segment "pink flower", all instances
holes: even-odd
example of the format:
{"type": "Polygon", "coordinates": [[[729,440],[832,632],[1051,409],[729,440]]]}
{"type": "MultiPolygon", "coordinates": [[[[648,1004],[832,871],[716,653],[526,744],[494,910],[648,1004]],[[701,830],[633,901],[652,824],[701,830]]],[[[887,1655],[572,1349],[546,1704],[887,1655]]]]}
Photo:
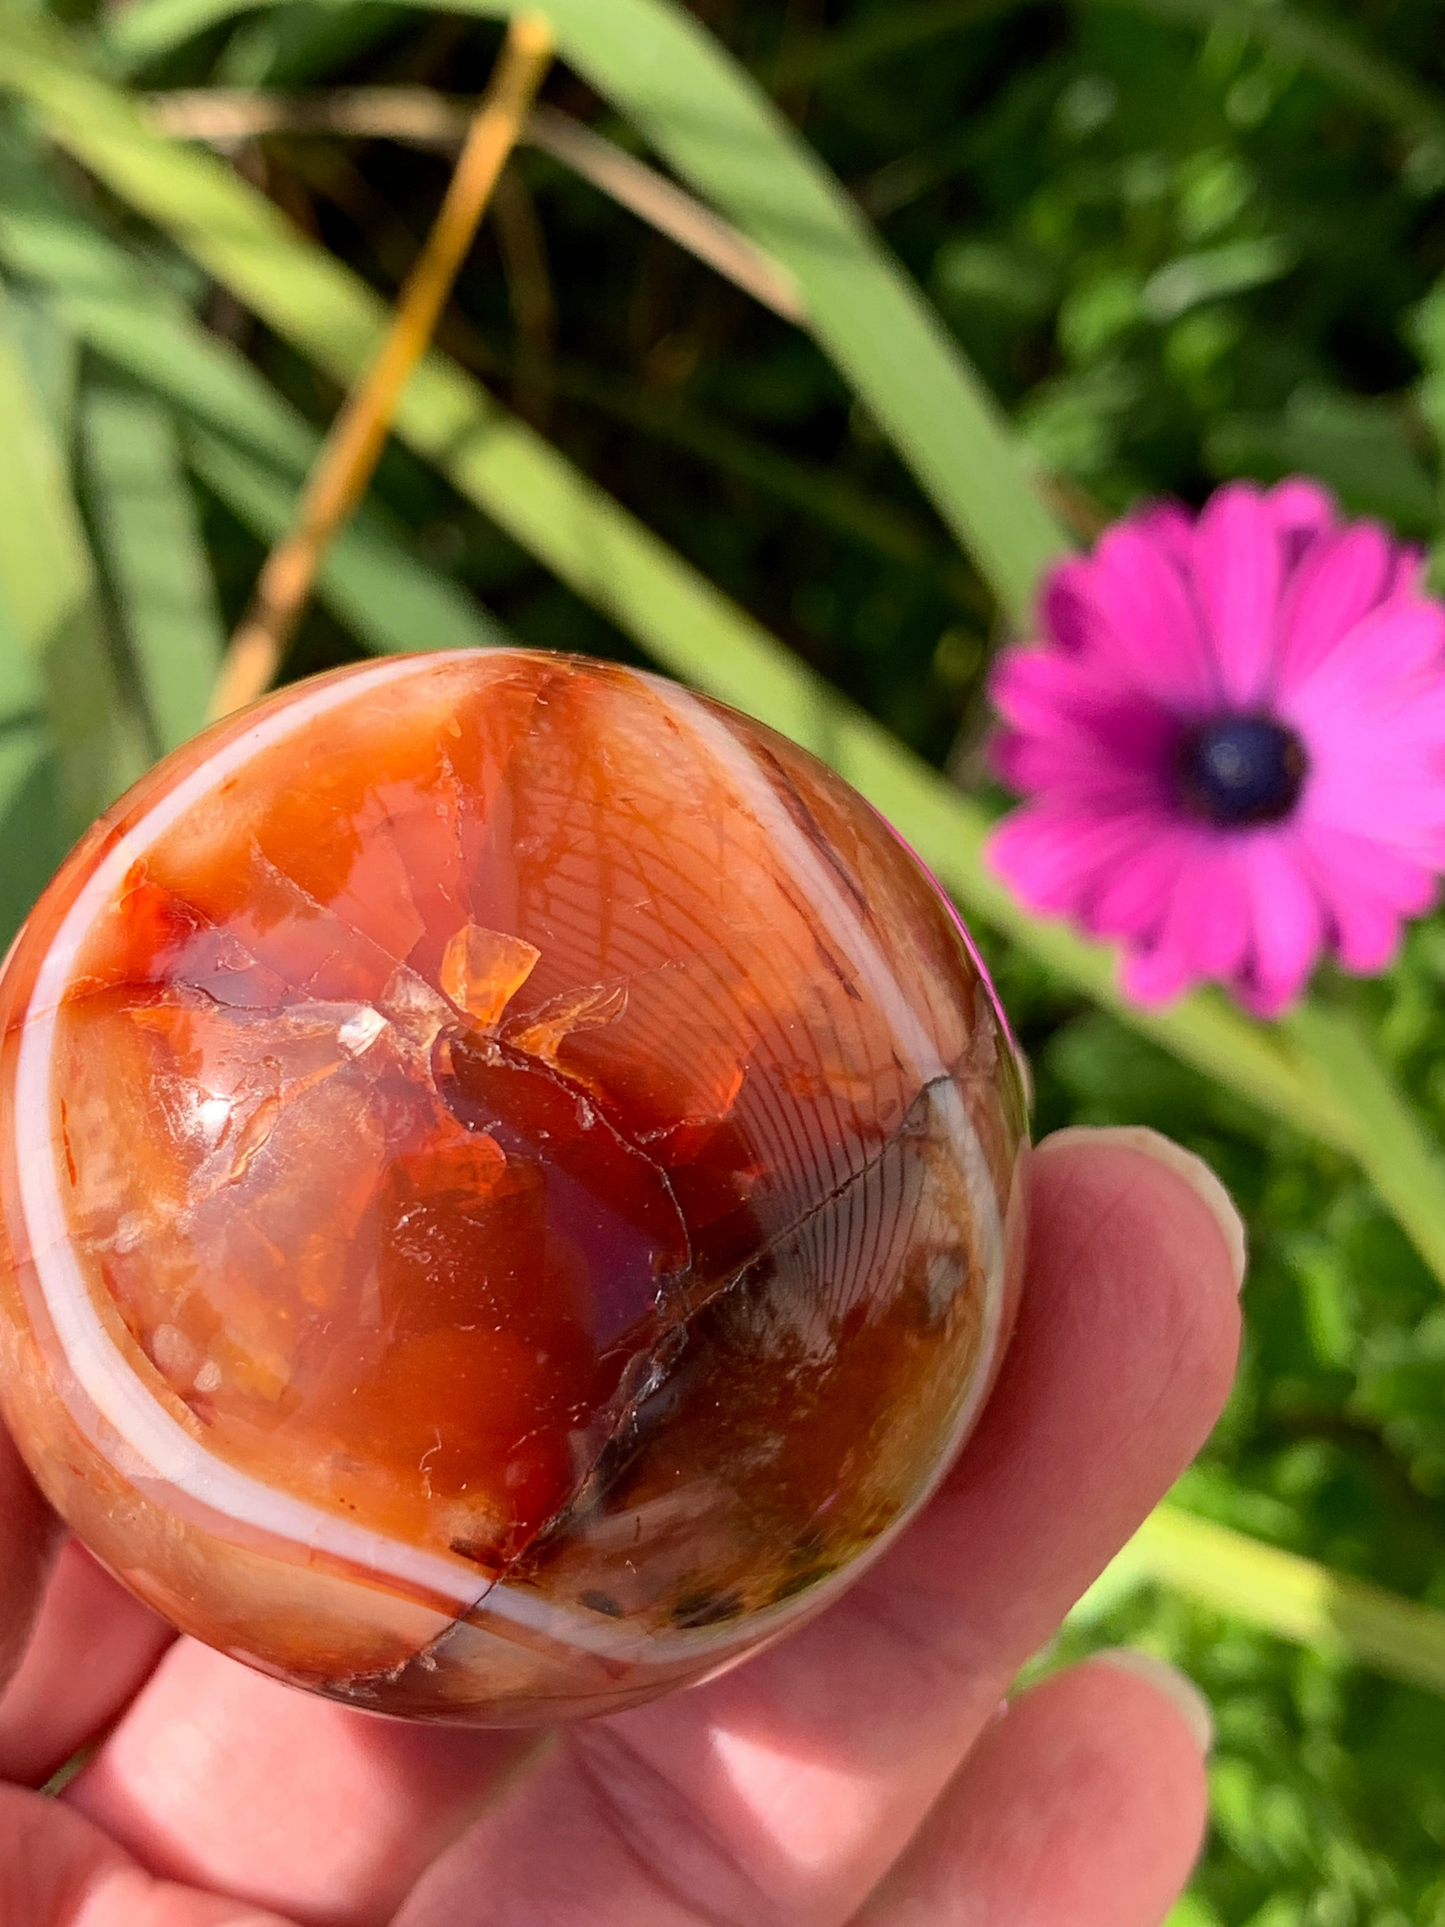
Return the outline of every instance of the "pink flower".
{"type": "Polygon", "coordinates": [[[1371,522],[1344,522],[1323,489],[1296,479],[1264,492],[1244,483],[1220,488],[1196,520],[1176,505],[1151,505],[1108,530],[1090,558],[1067,561],[1052,574],[1041,601],[1046,644],[1005,650],[991,688],[1005,724],[993,752],[1000,777],[1029,799],[1002,823],[990,844],[993,866],[1034,911],[1070,917],[1095,937],[1122,941],[1122,986],[1141,1005],[1164,1003],[1205,978],[1223,982],[1256,1015],[1275,1016],[1299,996],[1323,951],[1361,975],[1382,971],[1397,951],[1402,921],[1429,908],[1445,858],[1445,610],[1420,593],[1421,559],[1371,522]]]}

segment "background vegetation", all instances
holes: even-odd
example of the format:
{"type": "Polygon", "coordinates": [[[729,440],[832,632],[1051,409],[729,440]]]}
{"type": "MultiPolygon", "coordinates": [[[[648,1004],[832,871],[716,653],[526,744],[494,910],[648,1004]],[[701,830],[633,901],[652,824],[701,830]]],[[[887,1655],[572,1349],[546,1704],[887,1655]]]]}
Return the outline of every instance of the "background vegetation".
{"type": "MultiPolygon", "coordinates": [[[[976,830],[994,806],[980,762],[985,667],[1044,559],[1144,493],[1199,499],[1223,476],[1314,472],[1350,507],[1429,544],[1443,527],[1438,452],[1445,410],[1445,43],[1437,0],[1360,0],[1341,18],[1283,0],[704,0],[693,11],[739,65],[679,62],[657,0],[569,0],[547,103],[683,179],[772,249],[805,327],[768,309],[537,146],[519,152],[438,337],[447,359],[415,384],[366,510],[336,551],[287,673],[300,675],[367,651],[501,640],[663,662],[814,741],[889,806],[985,925],[999,983],[1036,1069],[1040,1131],[1068,1121],[1153,1123],[1208,1156],[1247,1211],[1253,1246],[1246,1356],[1233,1403],[1171,1517],[1209,1522],[1400,1594],[1445,1609],[1445,1302],[1433,1271],[1361,1170],[1348,1122],[1272,1061],[1209,1076],[1251,1048],[1206,999],[1165,1032],[1142,1031],[1111,1007],[1103,961],[1019,924],[976,875],[976,830]],[[941,340],[851,221],[860,210],[937,311],[941,340]],[[807,171],[788,124],[820,154],[847,194],[807,171]],[[1011,418],[1005,440],[949,337],[1011,418]]],[[[9,0],[0,17],[0,936],[7,938],[72,835],[150,758],[198,726],[222,650],[347,380],[410,263],[447,180],[446,149],[308,129],[292,97],[368,85],[466,95],[482,86],[501,37],[485,6],[431,13],[381,0],[141,0],[107,15],[87,0],[9,0]],[[223,164],[178,141],[190,89],[258,91],[287,126],[229,142],[223,164]],[[170,97],[167,135],[140,111],[151,95],[170,97]]],[[[1210,1692],[1219,1722],[1212,1845],[1175,1927],[1440,1927],[1445,1921],[1445,1701],[1444,1620],[1406,1618],[1402,1661],[1386,1632],[1352,1635],[1349,1613],[1291,1608],[1288,1588],[1315,1569],[1242,1558],[1236,1593],[1158,1558],[1120,1562],[1074,1616],[1060,1649],[1136,1640],[1179,1660],[1210,1692]]],[[[1411,1116],[1445,1136],[1445,917],[1417,925],[1400,968],[1353,1004],[1411,1116]]]]}

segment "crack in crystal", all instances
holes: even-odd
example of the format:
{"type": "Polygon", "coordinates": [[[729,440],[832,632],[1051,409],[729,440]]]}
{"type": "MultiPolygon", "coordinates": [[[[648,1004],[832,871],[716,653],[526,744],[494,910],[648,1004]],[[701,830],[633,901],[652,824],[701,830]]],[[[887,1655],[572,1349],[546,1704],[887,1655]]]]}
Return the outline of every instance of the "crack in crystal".
{"type": "Polygon", "coordinates": [[[737,1289],[762,1261],[801,1235],[808,1225],[867,1180],[909,1135],[924,1135],[920,1127],[934,1093],[953,1085],[966,1067],[972,1043],[949,1068],[922,1083],[898,1124],[873,1153],[828,1192],[771,1235],[703,1295],[682,1304],[647,1351],[637,1355],[628,1371],[642,1380],[629,1387],[625,1403],[619,1407],[587,1470],[558,1512],[544,1522],[498,1574],[493,1584],[504,1583],[537,1548],[559,1534],[591,1501],[587,1490],[609,1450],[620,1442],[648,1399],[660,1390],[685,1345],[689,1331],[701,1314],[737,1289]]]}
{"type": "MultiPolygon", "coordinates": [[[[373,951],[396,969],[407,968],[406,957],[398,955],[340,914],[332,904],[324,903],[267,855],[254,837],[251,846],[251,855],[270,877],[292,893],[317,914],[323,925],[331,924],[365,950],[373,951]]],[[[317,966],[310,977],[299,982],[292,977],[282,978],[301,995],[311,994],[316,979],[342,952],[338,943],[317,966]]],[[[274,975],[282,974],[275,966],[271,966],[274,975]]]]}

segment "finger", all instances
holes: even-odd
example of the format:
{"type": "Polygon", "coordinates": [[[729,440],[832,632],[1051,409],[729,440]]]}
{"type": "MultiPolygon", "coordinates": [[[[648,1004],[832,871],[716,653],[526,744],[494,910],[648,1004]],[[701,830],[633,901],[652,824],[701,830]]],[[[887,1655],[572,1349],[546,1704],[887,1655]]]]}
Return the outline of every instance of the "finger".
{"type": "Polygon", "coordinates": [[[170,1629],[113,1580],[73,1538],[65,1542],[52,1572],[25,1657],[0,1698],[0,1780],[38,1786],[110,1724],[139,1689],[174,1636],[170,1629]]]}
{"type": "Polygon", "coordinates": [[[156,1881],[127,1858],[93,1826],[54,1801],[13,1788],[0,1788],[0,1927],[289,1927],[277,1915],[265,1914],[245,1904],[156,1881]]]}
{"type": "Polygon", "coordinates": [[[63,1797],[158,1875],[222,1892],[324,1927],[377,1927],[390,1920],[418,1873],[472,1820],[500,1778],[539,1745],[538,1736],[409,1726],[308,1696],[259,1675],[187,1638],[172,1645],[136,1703],[63,1797]]]}
{"type": "Polygon", "coordinates": [[[1020,1698],[982,1737],[902,1857],[851,1923],[851,1927],[951,1927],[961,1921],[1006,1922],[1012,1927],[1158,1927],[1187,1881],[1202,1839],[1207,1803],[1204,1765],[1211,1729],[1206,1704],[1183,1677],[1140,1654],[1125,1652],[1101,1657],[1054,1677],[1020,1698]]]}
{"type": "Polygon", "coordinates": [[[1238,1221],[1224,1234],[1205,1180],[1149,1136],[1070,1133],[1038,1154],[1032,1252],[1016,1340],[978,1434],[940,1494],[879,1567],[810,1628],[719,1681],[673,1700],[575,1730],[424,1879],[399,1921],[409,1927],[468,1927],[534,1917],[565,1927],[692,1927],[721,1918],[749,1927],[845,1921],[908,1841],[1017,1669],[1147,1513],[1205,1437],[1228,1389],[1237,1341],[1238,1221]]]}
{"type": "Polygon", "coordinates": [[[33,1626],[50,1563],[59,1544],[60,1527],[29,1477],[9,1436],[0,1425],[0,1685],[7,1681],[21,1661],[33,1626]]]}

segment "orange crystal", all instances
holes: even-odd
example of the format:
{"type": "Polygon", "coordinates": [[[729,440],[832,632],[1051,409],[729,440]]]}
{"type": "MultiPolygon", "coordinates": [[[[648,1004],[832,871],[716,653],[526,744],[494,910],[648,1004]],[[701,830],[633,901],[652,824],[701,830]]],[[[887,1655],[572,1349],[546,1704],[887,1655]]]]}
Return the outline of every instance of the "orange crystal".
{"type": "Polygon", "coordinates": [[[23,930],[0,982],[0,1389],[5,1416],[45,1493],[110,1570],[185,1631],[285,1679],[370,1708],[428,1718],[512,1724],[614,1709],[713,1671],[829,1600],[927,1497],[980,1407],[1012,1315],[1025,1109],[1007,1033],[956,915],[880,818],[821,763],[764,728],[651,675],[565,657],[506,651],[397,658],[304,683],[211,731],[152,771],[77,848],[23,930]]]}

